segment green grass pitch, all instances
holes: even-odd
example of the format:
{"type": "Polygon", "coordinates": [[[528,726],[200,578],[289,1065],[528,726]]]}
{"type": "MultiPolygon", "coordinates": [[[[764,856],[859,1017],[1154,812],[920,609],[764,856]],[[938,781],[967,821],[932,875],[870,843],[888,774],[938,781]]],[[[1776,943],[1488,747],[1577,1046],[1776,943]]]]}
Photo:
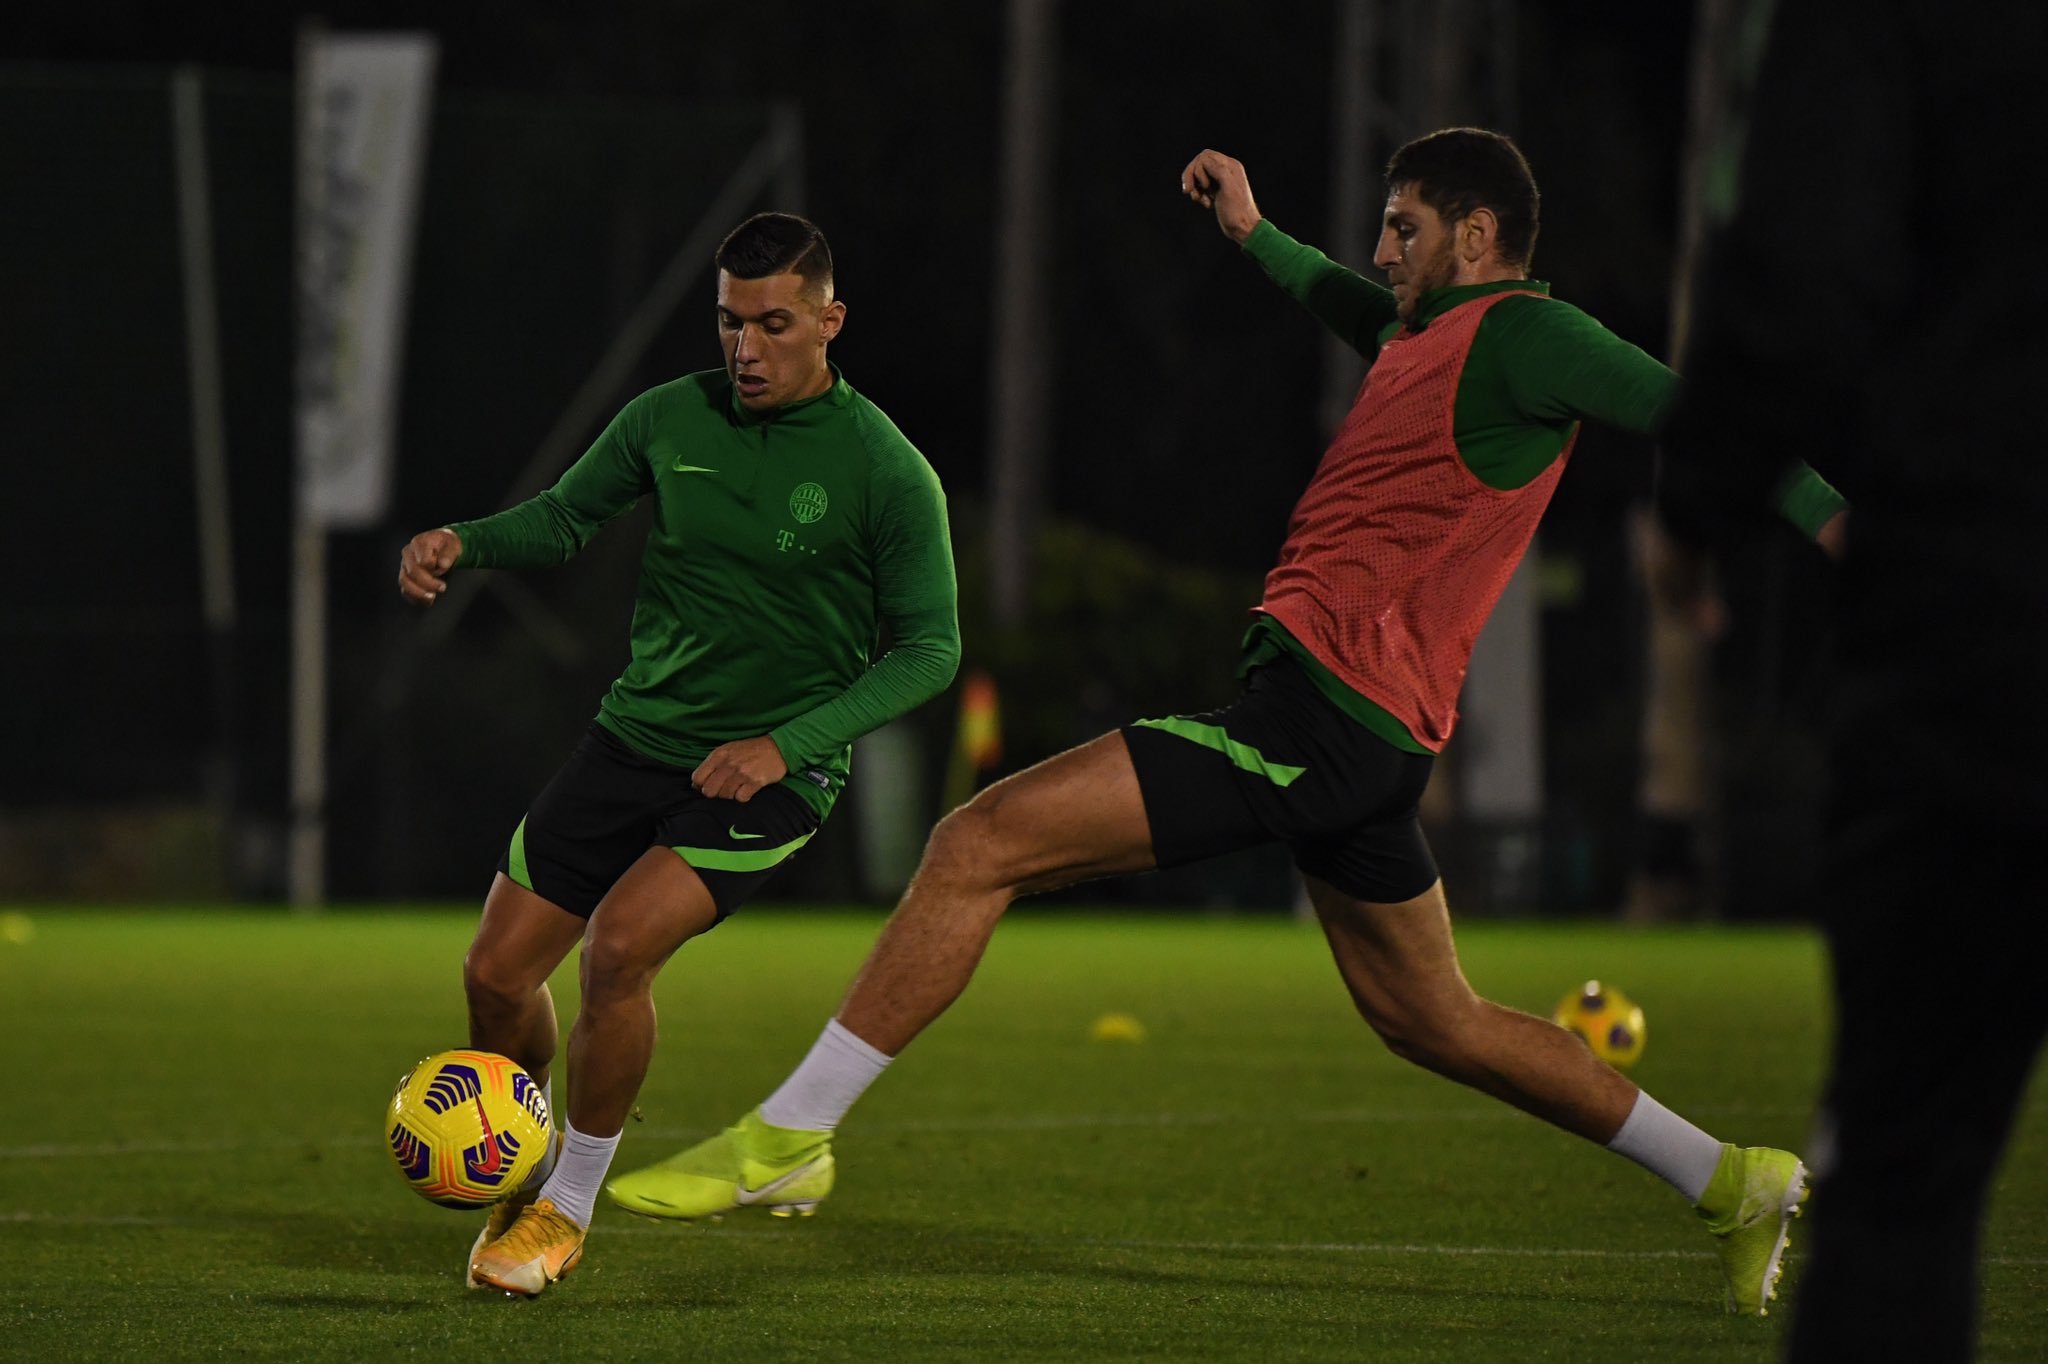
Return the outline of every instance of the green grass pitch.
{"type": "MultiPolygon", "coordinates": [[[[752,1212],[709,1227],[659,1227],[601,1207],[582,1268],[535,1303],[463,1291],[459,1273],[477,1222],[407,1193],[381,1147],[380,1110],[396,1077],[420,1055],[464,1042],[458,971],[474,912],[353,910],[327,913],[36,911],[0,926],[0,1015],[8,1120],[0,1133],[0,1219],[8,1252],[0,1292],[0,1358],[923,1360],[1773,1360],[1785,1322],[1726,1318],[1709,1244],[1675,1194],[1635,1167],[1390,1058],[1351,1012],[1314,928],[1289,921],[1035,913],[1013,913],[966,998],[901,1059],[841,1129],[839,1190],[812,1221],[779,1222],[752,1212]],[[1142,1043],[1091,1042],[1092,1019],[1131,1012],[1150,1030],[1142,1043]]],[[[1460,933],[1468,974],[1483,994],[1539,1013],[1588,975],[1620,983],[1647,1008],[1650,1046],[1635,1076],[1668,1104],[1731,1140],[1801,1143],[1825,1054],[1820,950],[1800,931],[1480,925],[1460,933]]],[[[878,913],[752,910],[677,955],[657,987],[664,1036],[620,1159],[630,1167],[707,1133],[760,1099],[809,1044],[880,925],[878,913]]],[[[2048,1120],[2038,1082],[1998,1184],[1986,1236],[1984,1359],[2034,1359],[2048,1332],[2048,1120]]],[[[556,982],[565,1027],[574,1003],[573,969],[556,982]]],[[[1786,1291],[1798,1289],[1797,1236],[1786,1291]]]]}

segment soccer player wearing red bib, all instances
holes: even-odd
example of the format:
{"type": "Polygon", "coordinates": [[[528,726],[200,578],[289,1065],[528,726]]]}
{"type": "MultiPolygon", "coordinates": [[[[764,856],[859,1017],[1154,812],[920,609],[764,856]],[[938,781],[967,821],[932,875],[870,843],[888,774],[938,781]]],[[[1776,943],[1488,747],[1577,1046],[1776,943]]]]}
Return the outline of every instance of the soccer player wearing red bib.
{"type": "MultiPolygon", "coordinates": [[[[807,1208],[831,1190],[831,1132],[865,1086],[964,989],[1000,916],[1016,897],[1099,876],[1175,865],[1272,840],[1292,850],[1346,985],[1364,1018],[1393,1052],[1632,1158],[1683,1191],[1718,1239],[1734,1309],[1761,1314],[1774,1290],[1789,1223],[1804,1194],[1804,1168],[1790,1152],[1726,1145],[1655,1102],[1559,1027],[1477,997],[1459,970],[1443,888],[1417,820],[1417,802],[1455,722],[1457,698],[1477,634],[1528,545],[1585,418],[1650,433],[1663,417],[1676,385],[1672,372],[1527,277],[1538,222],[1536,186],[1518,149],[1498,133],[1452,128],[1403,147],[1388,166],[1388,200],[1375,258],[1392,288],[1366,281],[1262,220],[1239,162],[1206,150],[1183,170],[1182,187],[1280,285],[1373,362],[1356,400],[1297,505],[1244,646],[1242,696],[1222,711],[1141,721],[995,784],[938,824],[910,889],[814,1050],[774,1095],[721,1136],[607,1185],[613,1200],[650,1216],[699,1217],[744,1204],[807,1208]]],[[[1813,534],[1834,538],[1842,500],[1801,465],[1782,487],[1781,509],[1813,534]]]]}

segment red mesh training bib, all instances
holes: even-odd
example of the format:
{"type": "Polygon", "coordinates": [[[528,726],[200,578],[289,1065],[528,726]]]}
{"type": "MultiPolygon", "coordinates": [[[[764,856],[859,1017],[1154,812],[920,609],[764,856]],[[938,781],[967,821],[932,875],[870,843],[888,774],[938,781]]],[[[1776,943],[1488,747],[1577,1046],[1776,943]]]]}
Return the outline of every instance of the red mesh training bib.
{"type": "Polygon", "coordinates": [[[1478,328],[1489,308],[1524,291],[1507,291],[1458,304],[1417,333],[1402,330],[1384,346],[1294,511],[1279,559],[1266,578],[1262,606],[1341,680],[1400,720],[1424,746],[1440,751],[1455,726],[1457,701],[1477,635],[1529,544],[1576,440],[1576,430],[1556,460],[1528,485],[1511,491],[1488,487],[1463,464],[1453,439],[1453,410],[1459,378],[1478,328]]]}

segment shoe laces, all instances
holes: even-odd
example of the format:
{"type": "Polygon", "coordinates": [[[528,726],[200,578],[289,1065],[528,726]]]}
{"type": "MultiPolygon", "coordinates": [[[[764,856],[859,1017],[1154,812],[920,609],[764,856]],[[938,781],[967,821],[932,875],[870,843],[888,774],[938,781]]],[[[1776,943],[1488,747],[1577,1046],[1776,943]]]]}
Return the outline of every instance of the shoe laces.
{"type": "Polygon", "coordinates": [[[566,1240],[580,1240],[584,1231],[557,1209],[551,1200],[542,1197],[522,1212],[512,1226],[492,1247],[520,1260],[529,1259],[566,1240]]]}
{"type": "Polygon", "coordinates": [[[487,1228],[492,1232],[491,1239],[495,1239],[510,1230],[524,1211],[534,1203],[535,1195],[531,1192],[522,1193],[515,1191],[490,1208],[487,1219],[487,1228]]]}

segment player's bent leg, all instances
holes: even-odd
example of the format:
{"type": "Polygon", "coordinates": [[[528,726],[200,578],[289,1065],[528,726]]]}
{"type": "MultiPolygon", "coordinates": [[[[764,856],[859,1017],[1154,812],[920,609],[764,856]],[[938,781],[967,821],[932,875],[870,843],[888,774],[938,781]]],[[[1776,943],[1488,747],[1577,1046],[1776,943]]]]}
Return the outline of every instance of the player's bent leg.
{"type": "Polygon", "coordinates": [[[656,1041],[656,1022],[651,990],[655,976],[682,943],[714,926],[718,914],[711,894],[695,871],[671,848],[648,849],[620,878],[593,912],[580,962],[581,1006],[570,1036],[569,1121],[577,1131],[596,1136],[615,1136],[622,1128],[645,1075],[656,1041]]]}
{"type": "Polygon", "coordinates": [[[1542,1019],[1488,1002],[1471,990],[1458,964],[1440,881],[1414,900],[1390,905],[1359,901],[1310,876],[1309,891],[1341,973],[1360,1012],[1394,1053],[1637,1160],[1687,1192],[1718,1247],[1731,1311],[1762,1316],[1775,1295],[1791,1224],[1806,1196],[1805,1168],[1791,1152],[1724,1145],[1661,1107],[1563,1030],[1542,1019]]]}
{"type": "Polygon", "coordinates": [[[782,1215],[809,1215],[832,1188],[836,1169],[829,1142],[838,1120],[884,1065],[964,990],[1003,912],[1016,897],[1099,876],[1152,867],[1150,828],[1134,769],[1121,734],[1111,734],[999,782],[939,822],[907,893],[861,969],[838,1016],[789,1080],[763,1105],[723,1132],[647,1169],[611,1180],[605,1192],[618,1205],[645,1216],[689,1221],[755,1205],[782,1215]]]}
{"type": "Polygon", "coordinates": [[[1121,733],[1111,733],[1004,779],[945,817],[934,830],[909,889],[858,973],[837,1016],[844,1028],[885,1056],[894,1056],[956,999],[971,978],[999,919],[1015,898],[1103,876],[1152,868],[1151,832],[1137,777],[1121,733]]]}
{"type": "Polygon", "coordinates": [[[716,904],[700,877],[671,849],[657,846],[643,854],[618,880],[592,913],[580,962],[582,1001],[570,1038],[570,1068],[563,1155],[531,1206],[521,1211],[504,1234],[476,1251],[470,1268],[473,1278],[512,1293],[536,1296],[579,1264],[593,1205],[653,1051],[656,1029],[651,989],[653,979],[678,946],[716,923],[716,904]]]}
{"type": "Polygon", "coordinates": [[[469,1017],[469,1045],[508,1056],[544,1085],[555,1054],[558,1024],[546,980],[582,937],[586,922],[499,872],[488,895],[476,935],[463,961],[463,978],[469,1017]]]}
{"type": "MultiPolygon", "coordinates": [[[[584,933],[585,921],[499,873],[488,894],[479,927],[464,960],[463,971],[472,1047],[508,1055],[544,1085],[556,1051],[557,1019],[546,981],[584,933]]],[[[485,1246],[503,1236],[536,1198],[541,1181],[554,1165],[551,1158],[537,1171],[535,1179],[492,1207],[464,1262],[464,1280],[471,1288],[484,1286],[471,1267],[485,1246]]]]}
{"type": "Polygon", "coordinates": [[[1382,905],[1354,899],[1315,877],[1308,878],[1309,893],[1342,976],[1361,1015],[1396,1055],[1489,1094],[1574,1133],[1605,1145],[1621,1128],[1635,1102],[1638,1089],[1569,1034],[1545,1020],[1488,1002],[1471,990],[1458,963],[1441,881],[1410,901],[1382,905]]]}

